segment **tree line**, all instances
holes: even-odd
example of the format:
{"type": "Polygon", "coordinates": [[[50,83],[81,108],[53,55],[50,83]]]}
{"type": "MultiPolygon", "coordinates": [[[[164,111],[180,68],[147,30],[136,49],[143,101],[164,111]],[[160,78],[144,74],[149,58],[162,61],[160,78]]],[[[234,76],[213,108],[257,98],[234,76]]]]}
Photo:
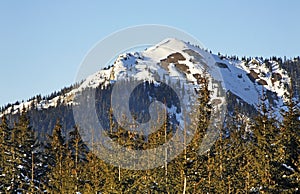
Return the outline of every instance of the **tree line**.
{"type": "MultiPolygon", "coordinates": [[[[62,131],[62,123],[58,120],[46,141],[41,142],[37,139],[26,112],[22,113],[18,120],[11,127],[4,115],[1,119],[0,132],[0,193],[6,193],[131,193],[298,193],[300,188],[300,115],[299,110],[291,92],[289,100],[286,104],[287,110],[282,111],[283,122],[277,122],[271,108],[264,96],[259,106],[260,113],[249,122],[238,110],[229,113],[223,129],[219,129],[219,137],[214,144],[205,154],[199,155],[198,151],[209,123],[210,106],[208,104],[209,98],[207,85],[202,87],[199,97],[200,104],[198,108],[197,131],[191,142],[186,147],[176,158],[162,166],[153,169],[143,170],[129,170],[113,166],[100,159],[97,154],[97,149],[87,147],[82,140],[79,133],[79,126],[74,126],[67,138],[62,131]]],[[[147,140],[147,144],[136,134],[131,134],[122,128],[107,133],[115,141],[120,142],[131,149],[145,149],[162,144],[167,140],[167,136],[173,134],[168,132],[168,123],[166,122],[160,129],[147,140]]]]}

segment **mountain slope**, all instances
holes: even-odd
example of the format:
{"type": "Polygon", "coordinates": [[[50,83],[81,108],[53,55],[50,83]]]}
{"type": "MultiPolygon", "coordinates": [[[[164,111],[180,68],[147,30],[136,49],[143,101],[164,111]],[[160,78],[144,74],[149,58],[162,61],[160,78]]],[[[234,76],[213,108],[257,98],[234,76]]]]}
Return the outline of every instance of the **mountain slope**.
{"type": "MultiPolygon", "coordinates": [[[[179,40],[170,38],[161,42],[156,45],[141,52],[127,53],[120,55],[112,65],[106,69],[99,71],[85,79],[81,84],[74,87],[69,91],[46,100],[39,100],[35,98],[25,102],[12,106],[6,108],[0,115],[19,112],[24,108],[28,110],[35,106],[39,110],[55,107],[61,104],[70,105],[74,105],[74,96],[87,88],[95,88],[100,85],[105,85],[119,80],[133,78],[140,80],[146,79],[150,81],[167,80],[171,77],[181,80],[186,80],[187,86],[197,88],[200,79],[204,76],[204,72],[208,72],[215,80],[220,83],[225,90],[232,93],[245,103],[255,107],[260,103],[260,99],[265,91],[272,95],[268,101],[274,105],[276,116],[280,119],[280,110],[283,106],[285,100],[285,96],[290,79],[286,71],[280,68],[276,61],[269,61],[267,63],[259,59],[253,59],[249,62],[226,59],[216,55],[212,55],[200,48],[179,40]]],[[[213,90],[221,86],[214,85],[210,79],[210,89],[213,90]]],[[[212,98],[218,98],[222,101],[220,97],[215,96],[212,98]]],[[[219,93],[214,91],[213,94],[219,93]]]]}

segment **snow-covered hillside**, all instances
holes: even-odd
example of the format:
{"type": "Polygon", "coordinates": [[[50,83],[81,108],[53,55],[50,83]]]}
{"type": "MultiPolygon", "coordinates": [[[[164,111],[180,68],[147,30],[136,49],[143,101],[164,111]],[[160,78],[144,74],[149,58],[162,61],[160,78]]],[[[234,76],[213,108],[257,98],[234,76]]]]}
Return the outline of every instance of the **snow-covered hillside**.
{"type": "Polygon", "coordinates": [[[253,59],[248,63],[240,61],[234,60],[225,59],[221,60],[218,56],[215,55],[216,64],[220,67],[221,73],[222,74],[226,90],[231,92],[242,99],[249,104],[256,107],[261,103],[261,99],[264,94],[267,91],[273,92],[276,97],[273,100],[275,104],[273,106],[275,115],[279,119],[281,119],[280,110],[285,107],[283,103],[287,100],[288,89],[288,84],[290,83],[290,79],[286,71],[280,68],[279,67],[277,61],[269,61],[271,68],[267,68],[266,64],[262,61],[258,59],[253,59]]]}
{"type": "Polygon", "coordinates": [[[41,101],[37,103],[36,99],[7,108],[0,116],[9,113],[15,113],[23,108],[29,109],[33,103],[40,109],[45,109],[49,107],[55,107],[59,103],[70,104],[74,104],[73,100],[77,93],[88,87],[95,88],[100,84],[105,85],[123,79],[129,79],[134,78],[138,80],[163,81],[170,79],[170,77],[185,81],[185,88],[197,88],[204,75],[206,71],[210,82],[210,88],[213,92],[213,99],[218,99],[221,103],[225,100],[217,94],[219,85],[216,85],[215,81],[220,82],[222,87],[227,91],[230,91],[247,103],[255,106],[260,103],[260,98],[264,89],[275,93],[279,98],[275,100],[277,116],[279,116],[279,109],[282,108],[287,91],[286,87],[290,80],[286,71],[279,68],[277,62],[271,61],[269,67],[262,61],[258,59],[253,59],[248,63],[236,60],[222,59],[216,55],[212,55],[204,50],[183,41],[172,38],[163,41],[141,52],[129,53],[125,53],[119,56],[114,63],[107,69],[96,72],[85,79],[80,86],[75,88],[62,96],[57,96],[52,99],[41,101]]]}

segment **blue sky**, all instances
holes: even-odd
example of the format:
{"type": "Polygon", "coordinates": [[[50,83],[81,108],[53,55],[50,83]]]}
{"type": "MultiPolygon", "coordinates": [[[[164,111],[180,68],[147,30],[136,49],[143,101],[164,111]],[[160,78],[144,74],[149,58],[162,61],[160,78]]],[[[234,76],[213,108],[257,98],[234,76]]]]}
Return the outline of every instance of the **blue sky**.
{"type": "Polygon", "coordinates": [[[158,24],[169,25],[186,31],[194,36],[215,53],[220,52],[225,54],[243,56],[262,56],[267,57],[275,55],[292,57],[300,55],[300,27],[299,23],[300,13],[300,1],[295,0],[285,1],[268,0],[262,1],[256,0],[248,1],[244,0],[210,1],[158,1],[154,0],[148,1],[115,1],[111,0],[103,2],[99,1],[62,1],[56,0],[50,1],[29,1],[1,0],[0,5],[0,106],[18,100],[25,100],[37,94],[47,95],[73,83],[80,64],[87,52],[100,40],[117,30],[135,25],[150,24],[158,24]]]}

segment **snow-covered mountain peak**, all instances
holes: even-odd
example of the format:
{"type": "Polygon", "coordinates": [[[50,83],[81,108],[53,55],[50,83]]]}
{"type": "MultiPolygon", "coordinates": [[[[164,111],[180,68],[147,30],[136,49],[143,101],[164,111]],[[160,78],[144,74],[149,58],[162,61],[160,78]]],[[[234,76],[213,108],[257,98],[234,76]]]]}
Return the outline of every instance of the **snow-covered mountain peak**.
{"type": "Polygon", "coordinates": [[[154,50],[158,48],[167,48],[175,50],[183,50],[189,47],[189,46],[190,45],[182,40],[180,40],[176,38],[168,38],[166,39],[165,39],[159,43],[154,46],[149,48],[148,50],[154,50]]]}
{"type": "MultiPolygon", "coordinates": [[[[40,102],[34,100],[27,102],[6,110],[5,113],[15,111],[16,107],[24,107],[29,109],[31,103],[37,103],[40,109],[56,106],[58,101],[67,104],[72,104],[74,96],[86,88],[95,88],[101,85],[106,85],[119,80],[125,79],[150,80],[154,81],[161,80],[167,80],[171,77],[179,80],[183,80],[191,87],[197,88],[203,76],[204,72],[209,72],[212,77],[221,83],[223,88],[228,92],[229,91],[234,94],[246,103],[255,106],[260,103],[260,99],[264,90],[273,93],[274,98],[272,103],[274,107],[278,107],[278,116],[279,114],[279,109],[282,108],[285,96],[290,79],[286,71],[280,68],[278,62],[270,60],[266,61],[260,58],[254,58],[249,61],[241,61],[211,54],[198,47],[174,38],[168,38],[145,50],[140,52],[125,53],[118,56],[114,62],[107,68],[94,73],[86,78],[79,86],[74,88],[64,95],[40,102]],[[214,76],[214,72],[220,72],[221,77],[214,76]]],[[[211,83],[210,88],[212,90],[218,87],[211,83]]]]}
{"type": "Polygon", "coordinates": [[[192,53],[192,46],[187,43],[173,38],[163,40],[163,41],[141,52],[125,53],[118,56],[110,68],[97,72],[86,79],[80,88],[89,87],[96,87],[105,80],[108,82],[114,80],[124,79],[130,77],[141,80],[146,79],[154,80],[154,76],[158,76],[162,78],[163,75],[177,76],[179,79],[184,78],[196,83],[196,79],[192,74],[201,74],[204,68],[200,64],[206,62],[202,60],[204,58],[200,53],[204,51],[195,47],[197,50],[192,53]]]}

